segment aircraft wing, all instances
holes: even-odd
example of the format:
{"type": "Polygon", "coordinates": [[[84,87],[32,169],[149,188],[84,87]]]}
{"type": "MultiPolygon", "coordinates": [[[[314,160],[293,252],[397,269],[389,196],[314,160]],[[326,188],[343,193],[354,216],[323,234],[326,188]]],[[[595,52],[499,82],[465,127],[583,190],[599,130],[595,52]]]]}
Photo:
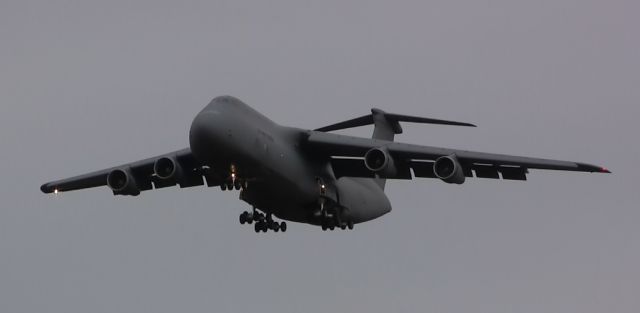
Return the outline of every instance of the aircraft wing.
{"type": "Polygon", "coordinates": [[[364,167],[363,155],[372,148],[385,147],[394,159],[398,168],[397,177],[386,177],[400,179],[412,179],[410,168],[415,177],[437,177],[433,171],[433,163],[438,157],[454,155],[459,161],[463,168],[466,177],[474,177],[517,180],[525,180],[529,169],[537,169],[609,173],[608,169],[598,166],[584,163],[487,153],[417,145],[319,132],[311,131],[307,140],[307,144],[332,156],[332,162],[336,176],[373,177],[373,173],[364,167]]]}
{"type": "Polygon", "coordinates": [[[110,174],[115,171],[120,171],[128,176],[127,182],[134,183],[121,191],[114,191],[114,194],[131,195],[137,195],[142,191],[161,188],[178,185],[182,188],[204,185],[205,180],[209,186],[216,186],[221,184],[222,180],[211,173],[208,168],[202,166],[193,156],[190,149],[187,148],[158,156],[77,176],[60,180],[49,182],[40,186],[43,193],[55,193],[90,188],[109,185],[107,181],[110,174]],[[164,158],[172,160],[178,169],[177,174],[169,178],[163,179],[157,176],[154,169],[155,161],[164,158]]]}

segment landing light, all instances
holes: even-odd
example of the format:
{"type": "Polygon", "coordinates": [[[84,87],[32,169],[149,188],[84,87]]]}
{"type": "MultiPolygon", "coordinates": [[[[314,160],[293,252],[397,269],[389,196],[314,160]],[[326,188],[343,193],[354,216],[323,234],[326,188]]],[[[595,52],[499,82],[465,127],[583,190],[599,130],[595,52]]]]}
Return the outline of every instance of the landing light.
{"type": "Polygon", "coordinates": [[[54,194],[56,194],[56,196],[59,192],[60,191],[56,188],[55,190],[54,188],[54,194]]]}

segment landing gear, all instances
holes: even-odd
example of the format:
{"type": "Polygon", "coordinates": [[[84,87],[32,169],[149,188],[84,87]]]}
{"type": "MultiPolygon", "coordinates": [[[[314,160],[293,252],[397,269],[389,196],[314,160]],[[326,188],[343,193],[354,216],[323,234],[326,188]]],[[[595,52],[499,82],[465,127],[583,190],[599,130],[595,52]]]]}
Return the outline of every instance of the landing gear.
{"type": "Polygon", "coordinates": [[[239,218],[240,224],[246,224],[244,223],[251,224],[255,221],[256,221],[256,216],[259,220],[260,219],[259,215],[258,218],[255,213],[256,212],[252,213],[246,211],[241,214],[240,214],[239,218]]]}
{"type": "Polygon", "coordinates": [[[220,185],[221,190],[224,191],[229,190],[227,191],[239,190],[243,190],[247,188],[248,184],[247,182],[235,181],[237,182],[225,182],[220,185]]]}
{"type": "Polygon", "coordinates": [[[354,226],[353,222],[350,221],[345,223],[340,224],[339,226],[335,224],[330,221],[326,221],[321,224],[321,227],[323,231],[330,230],[332,231],[339,227],[342,231],[347,229],[352,230],[354,226]]]}
{"type": "Polygon", "coordinates": [[[347,229],[352,230],[355,224],[350,220],[349,221],[349,216],[345,209],[337,205],[327,205],[327,200],[321,196],[318,201],[318,206],[313,216],[320,225],[323,231],[330,230],[334,231],[337,227],[343,230],[347,229]]]}
{"type": "Polygon", "coordinates": [[[265,214],[259,212],[254,208],[253,213],[245,211],[239,217],[240,224],[251,223],[255,222],[254,229],[256,233],[261,232],[267,232],[268,230],[272,230],[275,232],[280,232],[278,231],[286,232],[287,228],[287,224],[283,221],[279,223],[273,220],[271,213],[265,214]]]}
{"type": "Polygon", "coordinates": [[[254,227],[255,232],[258,233],[262,231],[265,232],[267,231],[266,223],[262,221],[258,222],[257,222],[254,227]]]}
{"type": "Polygon", "coordinates": [[[229,177],[223,182],[219,185],[222,191],[230,190],[228,191],[238,190],[242,190],[247,189],[248,185],[248,180],[238,177],[236,170],[236,166],[232,164],[230,167],[229,177]]]}

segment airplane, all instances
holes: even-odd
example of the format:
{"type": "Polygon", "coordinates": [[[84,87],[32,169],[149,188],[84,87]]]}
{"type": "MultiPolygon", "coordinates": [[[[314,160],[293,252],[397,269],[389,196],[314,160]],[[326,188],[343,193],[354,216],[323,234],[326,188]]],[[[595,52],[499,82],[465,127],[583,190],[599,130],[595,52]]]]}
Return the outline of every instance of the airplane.
{"type": "Polygon", "coordinates": [[[56,193],[108,185],[114,195],[137,196],[143,191],[179,185],[183,188],[206,185],[210,187],[218,186],[222,190],[239,190],[239,198],[254,208],[239,215],[240,224],[254,224],[255,232],[286,231],[287,224],[274,218],[319,226],[324,230],[353,229],[354,225],[376,219],[391,211],[392,206],[384,191],[387,179],[435,178],[450,184],[463,184],[468,177],[524,181],[531,169],[610,173],[606,168],[584,163],[486,153],[394,142],[395,135],[403,132],[400,122],[406,122],[475,127],[474,124],[389,113],[373,108],[370,114],[312,130],[280,126],[238,99],[230,96],[221,96],[215,98],[195,116],[190,128],[188,148],[142,160],[44,184],[40,190],[45,193],[56,193]],[[330,133],[333,131],[374,124],[372,139],[330,133]]]}

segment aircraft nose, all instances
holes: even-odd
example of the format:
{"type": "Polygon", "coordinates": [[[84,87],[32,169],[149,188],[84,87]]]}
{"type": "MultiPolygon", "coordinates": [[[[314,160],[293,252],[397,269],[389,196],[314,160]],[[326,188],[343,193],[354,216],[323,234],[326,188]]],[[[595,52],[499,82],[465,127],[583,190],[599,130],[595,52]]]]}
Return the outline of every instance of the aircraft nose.
{"type": "Polygon", "coordinates": [[[198,159],[205,160],[211,158],[212,143],[215,142],[216,126],[216,114],[209,111],[201,111],[194,119],[191,125],[189,136],[191,151],[198,159]]]}

